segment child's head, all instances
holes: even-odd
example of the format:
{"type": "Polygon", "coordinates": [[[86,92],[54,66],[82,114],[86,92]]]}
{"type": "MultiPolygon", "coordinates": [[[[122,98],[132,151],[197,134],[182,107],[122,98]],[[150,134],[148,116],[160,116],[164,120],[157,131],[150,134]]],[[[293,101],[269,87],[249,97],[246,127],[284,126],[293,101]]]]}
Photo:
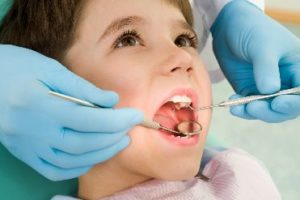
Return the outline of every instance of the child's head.
{"type": "Polygon", "coordinates": [[[83,179],[88,179],[98,173],[111,171],[124,177],[130,177],[138,182],[153,178],[172,180],[181,180],[193,177],[198,171],[211,115],[210,110],[197,113],[185,109],[174,113],[171,103],[164,104],[174,95],[189,96],[193,101],[193,106],[205,106],[211,104],[210,82],[206,71],[198,56],[196,48],[197,42],[196,36],[192,28],[192,20],[190,6],[187,0],[90,0],[80,1],[62,0],[41,1],[19,0],[18,4],[32,6],[37,8],[22,7],[27,9],[29,13],[22,13],[25,21],[13,15],[22,12],[16,8],[6,20],[0,34],[2,41],[24,46],[58,59],[72,71],[88,80],[97,86],[103,89],[116,91],[120,96],[120,101],[117,107],[132,107],[142,110],[146,116],[172,128],[176,121],[195,119],[195,114],[203,127],[202,134],[189,138],[176,138],[166,133],[142,127],[134,127],[129,133],[131,140],[129,147],[111,159],[94,167],[83,179]],[[10,38],[10,33],[15,32],[14,37],[10,38]],[[39,14],[35,17],[36,10],[39,14]]]}

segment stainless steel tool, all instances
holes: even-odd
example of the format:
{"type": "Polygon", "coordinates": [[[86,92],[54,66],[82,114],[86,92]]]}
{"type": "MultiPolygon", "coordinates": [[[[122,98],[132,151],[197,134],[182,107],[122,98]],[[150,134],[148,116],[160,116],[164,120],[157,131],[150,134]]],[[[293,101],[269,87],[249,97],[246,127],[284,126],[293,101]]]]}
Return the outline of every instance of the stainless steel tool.
{"type": "MultiPolygon", "coordinates": [[[[149,119],[144,119],[144,121],[140,124],[146,128],[150,128],[158,130],[164,130],[173,133],[177,135],[183,135],[191,137],[189,136],[200,134],[202,130],[202,127],[200,123],[195,121],[184,121],[178,124],[176,130],[170,129],[159,124],[159,123],[149,119]],[[188,128],[192,126],[194,127],[192,131],[188,128]]],[[[66,95],[52,91],[49,91],[49,94],[60,98],[69,101],[85,106],[95,108],[101,108],[101,107],[95,104],[91,103],[87,101],[76,98],[66,95]]]]}
{"type": "Polygon", "coordinates": [[[256,95],[248,96],[240,98],[224,101],[220,102],[220,103],[209,106],[202,107],[196,108],[189,106],[192,110],[199,111],[208,109],[212,109],[218,107],[228,107],[241,105],[249,103],[254,101],[268,99],[283,95],[295,95],[300,94],[300,87],[296,87],[294,88],[288,89],[280,91],[276,93],[268,95],[256,95]]]}

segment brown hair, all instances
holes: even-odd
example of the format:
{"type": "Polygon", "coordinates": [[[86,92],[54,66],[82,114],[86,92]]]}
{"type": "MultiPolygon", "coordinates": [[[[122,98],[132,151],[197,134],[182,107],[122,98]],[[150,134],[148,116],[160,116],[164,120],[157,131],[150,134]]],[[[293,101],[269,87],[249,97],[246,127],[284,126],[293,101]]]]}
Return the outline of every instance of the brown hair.
{"type": "Polygon", "coordinates": [[[185,18],[185,19],[189,25],[193,27],[194,23],[193,18],[192,8],[189,2],[189,0],[166,0],[167,2],[176,7],[181,11],[185,18]]]}
{"type": "MultiPolygon", "coordinates": [[[[31,49],[58,60],[62,60],[65,54],[65,51],[71,46],[74,41],[75,32],[83,9],[85,0],[15,0],[8,14],[4,19],[0,29],[0,43],[5,44],[11,44],[31,49]]],[[[193,26],[192,10],[188,0],[164,0],[180,9],[188,23],[193,26]]]]}
{"type": "Polygon", "coordinates": [[[65,50],[71,45],[77,24],[84,1],[80,0],[15,0],[9,12],[3,21],[0,31],[0,43],[12,44],[32,49],[52,58],[60,59],[63,55],[65,50]]]}

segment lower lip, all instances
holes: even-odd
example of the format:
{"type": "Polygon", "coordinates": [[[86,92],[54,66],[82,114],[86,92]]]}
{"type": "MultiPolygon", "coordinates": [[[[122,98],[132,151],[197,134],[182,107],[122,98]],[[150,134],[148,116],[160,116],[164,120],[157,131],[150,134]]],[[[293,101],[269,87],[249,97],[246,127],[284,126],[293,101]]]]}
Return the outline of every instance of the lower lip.
{"type": "Polygon", "coordinates": [[[176,137],[170,134],[165,132],[166,131],[159,131],[160,134],[163,138],[172,143],[179,146],[192,146],[197,144],[199,140],[199,135],[194,135],[188,138],[186,138],[176,137]]]}

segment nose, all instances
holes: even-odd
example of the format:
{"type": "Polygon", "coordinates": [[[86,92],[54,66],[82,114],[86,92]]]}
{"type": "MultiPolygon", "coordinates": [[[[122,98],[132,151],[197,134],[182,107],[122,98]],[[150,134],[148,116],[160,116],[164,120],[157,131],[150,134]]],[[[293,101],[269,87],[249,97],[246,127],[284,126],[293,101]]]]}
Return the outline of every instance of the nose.
{"type": "Polygon", "coordinates": [[[174,46],[171,48],[165,49],[162,53],[162,55],[165,55],[162,60],[162,63],[159,65],[162,73],[165,75],[170,75],[174,74],[183,73],[190,74],[193,70],[194,69],[193,62],[193,57],[191,53],[186,49],[180,47],[174,46]]]}

